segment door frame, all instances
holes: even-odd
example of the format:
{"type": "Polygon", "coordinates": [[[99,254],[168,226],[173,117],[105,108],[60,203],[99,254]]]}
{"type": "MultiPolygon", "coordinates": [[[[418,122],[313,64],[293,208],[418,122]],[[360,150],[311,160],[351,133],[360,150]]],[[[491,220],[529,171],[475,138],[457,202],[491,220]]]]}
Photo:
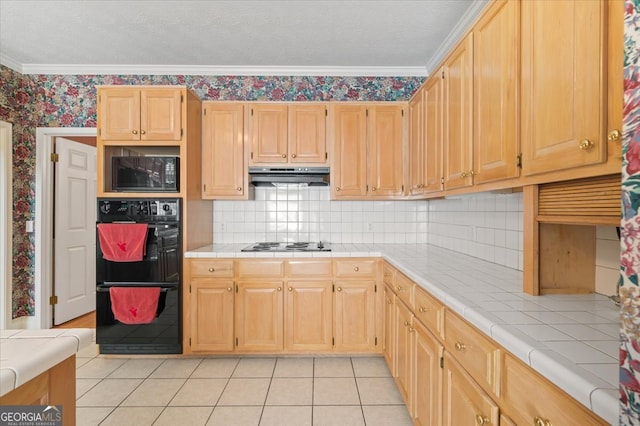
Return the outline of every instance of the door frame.
{"type": "Polygon", "coordinates": [[[51,212],[54,206],[53,164],[50,159],[51,155],[54,151],[54,141],[56,137],[65,137],[82,136],[93,137],[97,136],[97,128],[49,128],[37,127],[36,132],[36,166],[35,189],[35,268],[34,275],[35,297],[35,312],[33,328],[40,328],[47,329],[52,327],[53,322],[52,309],[48,302],[53,290],[53,218],[51,212]]]}
{"type": "Polygon", "coordinates": [[[0,181],[1,203],[4,207],[0,213],[0,260],[4,265],[2,277],[0,275],[0,313],[0,329],[6,329],[7,325],[11,323],[12,295],[13,283],[12,264],[13,230],[13,209],[9,206],[13,206],[13,143],[12,124],[4,121],[0,121],[0,149],[2,153],[0,164],[0,181]]]}

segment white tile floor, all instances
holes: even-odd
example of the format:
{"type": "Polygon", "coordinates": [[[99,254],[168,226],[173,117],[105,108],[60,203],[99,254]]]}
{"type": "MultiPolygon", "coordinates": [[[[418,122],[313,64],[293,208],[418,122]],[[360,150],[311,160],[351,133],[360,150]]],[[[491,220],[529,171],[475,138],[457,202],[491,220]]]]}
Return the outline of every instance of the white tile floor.
{"type": "Polygon", "coordinates": [[[81,426],[98,425],[173,426],[210,425],[239,426],[275,425],[280,426],[320,425],[325,426],[374,425],[395,426],[413,425],[383,357],[214,357],[192,358],[119,358],[97,355],[97,345],[92,345],[77,354],[77,424],[81,426]]]}

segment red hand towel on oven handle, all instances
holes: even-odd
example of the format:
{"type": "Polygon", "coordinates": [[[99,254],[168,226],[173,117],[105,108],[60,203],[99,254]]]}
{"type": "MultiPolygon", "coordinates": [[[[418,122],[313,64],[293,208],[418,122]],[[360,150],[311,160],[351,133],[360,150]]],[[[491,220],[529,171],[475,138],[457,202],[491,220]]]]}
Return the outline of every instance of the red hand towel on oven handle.
{"type": "Polygon", "coordinates": [[[147,234],[148,228],[146,224],[130,223],[102,223],[97,225],[98,231],[99,243],[104,259],[116,262],[135,262],[143,260],[145,254],[147,234]]]}
{"type": "Polygon", "coordinates": [[[160,292],[160,287],[110,287],[109,290],[111,302],[111,308],[114,315],[115,319],[125,324],[147,324],[155,320],[160,292]]]}

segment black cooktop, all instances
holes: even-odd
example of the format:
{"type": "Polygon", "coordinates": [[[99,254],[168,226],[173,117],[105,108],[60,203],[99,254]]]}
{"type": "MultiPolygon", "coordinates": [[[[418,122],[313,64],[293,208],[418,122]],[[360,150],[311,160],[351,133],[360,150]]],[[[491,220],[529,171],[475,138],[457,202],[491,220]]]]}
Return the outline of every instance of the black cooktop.
{"type": "Polygon", "coordinates": [[[329,244],[321,242],[259,242],[246,247],[241,250],[243,252],[277,252],[300,251],[308,252],[327,251],[331,251],[329,244]]]}

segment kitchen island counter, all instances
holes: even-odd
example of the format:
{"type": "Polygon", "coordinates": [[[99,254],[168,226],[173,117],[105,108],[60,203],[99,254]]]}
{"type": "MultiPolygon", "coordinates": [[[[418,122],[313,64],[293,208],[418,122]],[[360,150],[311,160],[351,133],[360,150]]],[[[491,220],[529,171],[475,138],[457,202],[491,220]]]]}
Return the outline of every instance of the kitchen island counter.
{"type": "Polygon", "coordinates": [[[525,363],[611,424],[618,423],[619,343],[619,309],[608,297],[597,294],[558,295],[531,296],[522,292],[522,272],[453,251],[426,244],[332,244],[332,252],[304,252],[250,253],[240,251],[247,244],[222,244],[203,247],[186,253],[187,258],[237,258],[382,257],[416,283],[525,363]]]}

